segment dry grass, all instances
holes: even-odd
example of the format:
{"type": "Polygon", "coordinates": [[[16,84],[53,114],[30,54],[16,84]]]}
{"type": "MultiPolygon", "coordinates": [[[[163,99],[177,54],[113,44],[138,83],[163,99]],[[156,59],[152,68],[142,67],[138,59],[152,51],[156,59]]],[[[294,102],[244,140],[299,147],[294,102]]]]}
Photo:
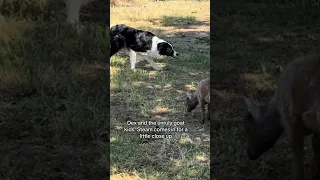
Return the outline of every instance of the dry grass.
{"type": "Polygon", "coordinates": [[[0,25],[0,37],[3,39],[8,39],[14,37],[14,36],[18,36],[25,32],[27,30],[33,27],[33,21],[26,19],[19,19],[12,17],[8,17],[10,18],[6,18],[5,22],[0,25]]]}
{"type": "MultiPolygon", "coordinates": [[[[147,3],[154,2],[158,0],[111,0],[110,5],[112,7],[129,7],[127,6],[133,7],[138,5],[142,6],[140,5],[145,5],[147,3]]],[[[185,2],[185,0],[174,0],[174,2],[185,2]]],[[[203,1],[207,1],[209,0],[205,0],[203,1]]],[[[162,1],[157,1],[160,2],[162,1]]]]}
{"type": "MultiPolygon", "coordinates": [[[[10,47],[9,43],[12,38],[21,36],[26,31],[30,30],[33,26],[33,22],[31,20],[25,19],[7,18],[5,23],[1,24],[0,27],[0,53],[3,57],[10,54],[12,49],[10,49],[10,47]]],[[[2,64],[6,64],[7,65],[0,66],[0,87],[4,88],[10,86],[14,85],[18,85],[27,81],[27,79],[25,75],[26,72],[22,71],[21,68],[13,66],[11,62],[7,61],[4,59],[2,59],[2,64]]]]}
{"type": "MultiPolygon", "coordinates": [[[[136,4],[137,2],[137,0],[111,0],[110,5],[111,7],[120,6],[132,6],[136,4]]],[[[149,1],[147,0],[139,0],[139,3],[142,3],[142,1],[147,2],[149,1]]]]}
{"type": "MultiPolygon", "coordinates": [[[[155,29],[160,28],[163,30],[171,31],[177,26],[199,26],[193,28],[201,28],[201,27],[198,21],[196,24],[195,20],[200,21],[204,21],[209,22],[209,12],[208,2],[200,2],[178,1],[172,1],[168,2],[163,1],[159,2],[149,2],[144,4],[128,7],[112,7],[110,10],[111,17],[110,22],[110,26],[121,23],[126,24],[130,26],[142,28],[151,28],[155,29]]],[[[209,28],[206,26],[202,28],[209,28]]],[[[157,31],[154,33],[158,33],[157,31]]]]}

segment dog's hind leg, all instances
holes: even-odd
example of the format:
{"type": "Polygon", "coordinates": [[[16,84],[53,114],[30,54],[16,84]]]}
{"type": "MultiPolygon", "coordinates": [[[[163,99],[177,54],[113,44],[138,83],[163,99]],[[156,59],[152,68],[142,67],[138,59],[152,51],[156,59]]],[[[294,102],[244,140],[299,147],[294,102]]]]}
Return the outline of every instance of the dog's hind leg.
{"type": "Polygon", "coordinates": [[[131,65],[131,69],[134,71],[137,71],[135,69],[135,65],[137,61],[137,53],[130,49],[129,56],[131,65]]]}
{"type": "Polygon", "coordinates": [[[314,180],[318,180],[320,177],[320,134],[319,132],[315,134],[314,135],[312,139],[312,146],[314,155],[313,160],[313,166],[314,166],[312,178],[314,180]]]}
{"type": "Polygon", "coordinates": [[[150,64],[153,68],[154,70],[159,71],[161,70],[161,68],[157,66],[153,59],[151,57],[147,56],[145,58],[150,64]]]}

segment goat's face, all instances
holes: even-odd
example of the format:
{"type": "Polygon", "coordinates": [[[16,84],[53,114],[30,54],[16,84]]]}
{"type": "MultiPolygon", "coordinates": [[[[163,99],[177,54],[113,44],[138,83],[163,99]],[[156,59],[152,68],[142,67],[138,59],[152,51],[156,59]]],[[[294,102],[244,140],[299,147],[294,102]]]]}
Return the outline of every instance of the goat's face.
{"type": "Polygon", "coordinates": [[[257,159],[268,150],[272,148],[274,144],[275,140],[274,136],[270,135],[265,131],[264,132],[264,127],[262,123],[261,123],[267,111],[267,105],[259,105],[255,103],[252,100],[246,99],[247,104],[248,108],[248,112],[247,113],[243,119],[244,123],[244,127],[245,133],[247,137],[247,149],[246,149],[248,157],[252,160],[256,160],[257,159]]]}
{"type": "Polygon", "coordinates": [[[187,92],[186,103],[186,107],[188,112],[191,112],[198,104],[199,103],[196,98],[197,98],[194,94],[188,93],[187,92]]]}

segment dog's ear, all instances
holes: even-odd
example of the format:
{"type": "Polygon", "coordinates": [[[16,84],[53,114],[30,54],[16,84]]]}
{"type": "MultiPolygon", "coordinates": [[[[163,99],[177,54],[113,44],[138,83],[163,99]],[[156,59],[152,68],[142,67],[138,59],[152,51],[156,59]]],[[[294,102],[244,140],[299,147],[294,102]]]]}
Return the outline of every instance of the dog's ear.
{"type": "Polygon", "coordinates": [[[157,48],[158,50],[160,55],[172,56],[174,52],[171,45],[168,43],[166,42],[162,42],[157,44],[157,48]]]}
{"type": "Polygon", "coordinates": [[[164,42],[160,43],[159,44],[158,42],[157,47],[158,50],[161,54],[165,48],[164,47],[164,42]]]}

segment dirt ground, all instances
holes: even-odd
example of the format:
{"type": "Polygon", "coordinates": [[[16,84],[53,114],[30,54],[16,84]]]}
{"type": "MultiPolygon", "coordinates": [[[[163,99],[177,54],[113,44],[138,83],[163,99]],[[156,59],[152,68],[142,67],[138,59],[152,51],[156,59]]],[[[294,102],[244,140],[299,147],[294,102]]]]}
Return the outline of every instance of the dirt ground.
{"type": "MultiPolygon", "coordinates": [[[[312,1],[308,4],[292,3],[280,1],[275,2],[257,1],[249,1],[239,2],[231,0],[215,2],[211,11],[217,17],[212,19],[211,44],[211,56],[213,60],[211,67],[211,86],[224,92],[226,97],[215,110],[219,117],[220,123],[220,129],[211,126],[211,179],[218,180],[265,180],[290,179],[291,173],[291,152],[288,146],[287,139],[285,135],[279,141],[274,148],[255,161],[250,161],[247,156],[245,150],[246,143],[243,128],[242,120],[247,110],[242,95],[247,95],[262,102],[267,102],[274,93],[276,79],[284,66],[294,58],[306,53],[319,45],[319,23],[320,13],[314,9],[318,6],[312,1]]],[[[309,172],[310,147],[308,142],[306,146],[305,162],[306,172],[309,172]]]]}

